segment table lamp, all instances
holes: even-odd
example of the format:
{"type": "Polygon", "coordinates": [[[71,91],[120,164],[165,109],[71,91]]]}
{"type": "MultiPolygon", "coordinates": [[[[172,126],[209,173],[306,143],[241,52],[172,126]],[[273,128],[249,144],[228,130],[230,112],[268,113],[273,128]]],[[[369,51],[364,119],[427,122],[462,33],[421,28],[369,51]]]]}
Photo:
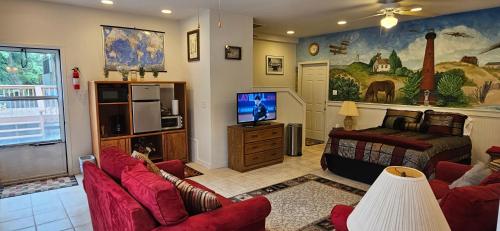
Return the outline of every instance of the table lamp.
{"type": "Polygon", "coordinates": [[[345,116],[344,123],[344,130],[349,131],[351,131],[353,127],[353,116],[359,116],[359,113],[356,106],[355,102],[351,101],[344,101],[340,109],[339,114],[345,116]]]}
{"type": "Polygon", "coordinates": [[[424,174],[416,169],[399,166],[390,166],[385,168],[353,211],[348,218],[347,225],[350,231],[415,231],[450,231],[450,228],[429,184],[424,174]]]}

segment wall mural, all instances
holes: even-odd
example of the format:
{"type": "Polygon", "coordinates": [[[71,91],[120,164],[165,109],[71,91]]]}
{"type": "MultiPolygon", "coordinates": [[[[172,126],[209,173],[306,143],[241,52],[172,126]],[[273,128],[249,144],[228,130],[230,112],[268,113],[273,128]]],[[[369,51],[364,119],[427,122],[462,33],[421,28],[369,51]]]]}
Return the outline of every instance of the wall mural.
{"type": "Polygon", "coordinates": [[[461,107],[500,110],[500,7],[478,11],[442,16],[426,19],[403,22],[388,31],[384,31],[377,27],[304,38],[300,38],[297,50],[297,61],[330,60],[329,100],[334,101],[352,100],[365,102],[416,105],[427,104],[446,107],[461,107]],[[320,51],[315,57],[309,54],[308,49],[311,43],[319,43],[320,51]]]}

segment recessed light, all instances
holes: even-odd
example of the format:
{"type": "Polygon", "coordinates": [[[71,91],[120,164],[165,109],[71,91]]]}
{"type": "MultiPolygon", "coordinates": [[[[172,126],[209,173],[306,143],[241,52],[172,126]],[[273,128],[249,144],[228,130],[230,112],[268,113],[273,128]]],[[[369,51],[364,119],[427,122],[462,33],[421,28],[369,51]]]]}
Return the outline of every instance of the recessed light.
{"type": "Polygon", "coordinates": [[[286,32],[287,34],[291,35],[295,34],[295,31],[291,30],[290,30],[286,32]]]}
{"type": "Polygon", "coordinates": [[[101,0],[101,3],[107,5],[112,5],[115,3],[113,1],[109,0],[101,0]]]}
{"type": "Polygon", "coordinates": [[[348,21],[342,20],[341,20],[336,23],[339,25],[345,25],[347,22],[348,21]]]}
{"type": "Polygon", "coordinates": [[[166,14],[172,14],[172,10],[166,9],[164,9],[160,11],[163,13],[166,14]]]}
{"type": "Polygon", "coordinates": [[[409,10],[412,12],[417,12],[422,11],[422,7],[415,7],[409,10]]]}

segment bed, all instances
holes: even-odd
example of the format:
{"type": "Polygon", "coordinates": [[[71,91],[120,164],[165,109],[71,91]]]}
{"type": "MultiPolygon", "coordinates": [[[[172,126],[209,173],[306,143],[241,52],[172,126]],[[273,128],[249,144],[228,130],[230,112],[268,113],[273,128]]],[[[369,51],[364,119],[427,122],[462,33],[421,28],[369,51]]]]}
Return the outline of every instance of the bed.
{"type": "Polygon", "coordinates": [[[354,131],[346,131],[342,129],[334,129],[330,132],[328,141],[321,159],[321,165],[324,170],[328,169],[338,175],[370,184],[373,183],[378,176],[386,166],[396,165],[401,166],[406,166],[418,169],[424,173],[429,178],[433,176],[436,163],[443,160],[464,163],[470,163],[471,153],[471,140],[469,136],[422,132],[421,129],[417,131],[389,128],[381,126],[378,127],[354,131]]]}

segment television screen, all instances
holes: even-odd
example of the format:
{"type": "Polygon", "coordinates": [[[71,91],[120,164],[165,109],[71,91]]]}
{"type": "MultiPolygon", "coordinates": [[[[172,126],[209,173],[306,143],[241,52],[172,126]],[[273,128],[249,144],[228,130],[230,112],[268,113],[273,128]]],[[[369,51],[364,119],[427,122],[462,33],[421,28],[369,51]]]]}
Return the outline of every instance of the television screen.
{"type": "Polygon", "coordinates": [[[276,115],[276,92],[256,92],[252,93],[237,93],[237,119],[238,123],[254,122],[270,120],[276,120],[277,116],[276,115]]]}

